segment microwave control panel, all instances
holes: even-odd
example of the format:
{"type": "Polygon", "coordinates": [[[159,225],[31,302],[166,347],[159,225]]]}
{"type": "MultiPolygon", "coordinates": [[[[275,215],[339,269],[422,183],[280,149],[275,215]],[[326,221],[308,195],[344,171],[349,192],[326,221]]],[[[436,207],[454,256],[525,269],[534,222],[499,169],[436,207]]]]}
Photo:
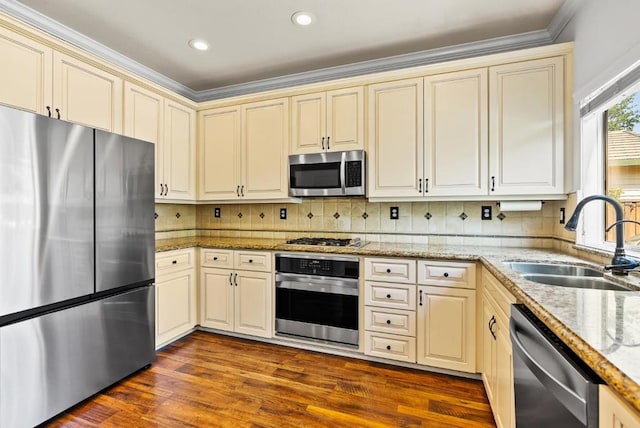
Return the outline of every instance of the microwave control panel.
{"type": "Polygon", "coordinates": [[[345,187],[358,187],[362,186],[362,161],[346,161],[346,180],[345,187]]]}

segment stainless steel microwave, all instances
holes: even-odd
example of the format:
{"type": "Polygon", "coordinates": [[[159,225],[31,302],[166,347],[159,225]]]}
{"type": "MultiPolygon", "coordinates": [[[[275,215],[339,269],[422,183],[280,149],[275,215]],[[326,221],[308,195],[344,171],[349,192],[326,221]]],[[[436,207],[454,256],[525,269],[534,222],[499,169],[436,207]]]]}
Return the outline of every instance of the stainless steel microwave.
{"type": "Polygon", "coordinates": [[[316,196],[365,196],[365,150],[351,150],[353,151],[329,152],[312,154],[294,155],[289,155],[289,181],[290,195],[295,197],[316,196]]]}

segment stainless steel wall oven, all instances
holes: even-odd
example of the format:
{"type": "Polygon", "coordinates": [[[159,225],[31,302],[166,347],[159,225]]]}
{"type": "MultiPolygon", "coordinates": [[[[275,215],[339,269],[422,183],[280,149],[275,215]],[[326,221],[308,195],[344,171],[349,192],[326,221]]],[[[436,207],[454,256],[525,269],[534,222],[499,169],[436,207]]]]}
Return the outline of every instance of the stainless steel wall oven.
{"type": "Polygon", "coordinates": [[[276,334],[303,338],[354,347],[358,347],[359,267],[359,259],[355,257],[292,253],[278,253],[276,257],[276,334]]]}

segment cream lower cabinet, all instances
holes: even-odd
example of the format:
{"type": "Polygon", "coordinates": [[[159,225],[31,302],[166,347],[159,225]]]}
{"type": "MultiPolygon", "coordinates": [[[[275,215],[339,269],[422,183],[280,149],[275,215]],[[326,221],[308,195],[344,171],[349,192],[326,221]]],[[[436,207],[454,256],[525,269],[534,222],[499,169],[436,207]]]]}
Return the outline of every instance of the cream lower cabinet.
{"type": "Polygon", "coordinates": [[[417,347],[417,362],[421,364],[473,373],[476,373],[476,315],[475,265],[471,263],[464,263],[429,261],[418,261],[417,347]]]}
{"type": "Polygon", "coordinates": [[[365,316],[364,353],[368,355],[406,362],[416,362],[416,287],[415,283],[416,271],[416,261],[390,258],[365,258],[365,303],[364,312],[365,316]]]}
{"type": "Polygon", "coordinates": [[[606,385],[600,385],[599,390],[599,428],[636,428],[640,427],[640,412],[634,409],[606,385]]]}
{"type": "Polygon", "coordinates": [[[163,252],[156,255],[156,348],[163,346],[191,331],[197,325],[197,299],[195,249],[188,249],[163,252]]]}
{"type": "Polygon", "coordinates": [[[200,155],[199,184],[199,200],[258,200],[279,199],[288,198],[289,107],[288,99],[282,98],[230,107],[206,110],[199,113],[200,138],[199,151],[200,155]]]}
{"type": "Polygon", "coordinates": [[[179,200],[193,200],[195,195],[195,113],[190,108],[166,99],[162,95],[128,82],[124,83],[124,134],[131,137],[155,143],[155,199],[160,200],[164,199],[179,200]]]}
{"type": "Polygon", "coordinates": [[[354,150],[364,148],[364,103],[363,86],[295,96],[291,98],[291,145],[290,154],[316,153],[326,151],[354,150]]]}
{"type": "Polygon", "coordinates": [[[200,324],[205,327],[263,337],[271,337],[273,329],[272,310],[272,291],[274,284],[271,269],[271,254],[264,252],[255,252],[236,250],[225,250],[203,249],[201,253],[201,317],[200,324]]]}
{"type": "Polygon", "coordinates": [[[482,323],[480,332],[482,339],[482,378],[498,428],[510,428],[515,427],[515,407],[514,400],[512,350],[509,332],[510,305],[516,302],[515,298],[509,293],[491,273],[483,269],[482,277],[483,297],[482,305],[483,309],[482,323]]]}

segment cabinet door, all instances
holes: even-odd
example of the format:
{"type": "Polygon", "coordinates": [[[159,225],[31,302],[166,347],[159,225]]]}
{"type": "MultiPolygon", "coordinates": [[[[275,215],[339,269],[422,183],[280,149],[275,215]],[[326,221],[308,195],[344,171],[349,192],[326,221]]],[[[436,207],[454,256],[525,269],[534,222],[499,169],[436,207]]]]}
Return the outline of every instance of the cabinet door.
{"type": "Polygon", "coordinates": [[[241,109],[242,117],[242,150],[241,154],[242,164],[242,179],[241,186],[244,186],[241,192],[245,198],[258,199],[288,198],[288,158],[289,112],[288,99],[284,98],[242,105],[241,109]]]}
{"type": "Polygon", "coordinates": [[[362,87],[355,87],[326,92],[326,137],[325,146],[327,150],[334,151],[355,150],[364,148],[364,96],[362,87]]]}
{"type": "Polygon", "coordinates": [[[490,195],[561,194],[563,190],[564,95],[563,80],[563,58],[557,57],[489,67],[489,85],[490,89],[489,102],[490,127],[489,134],[490,160],[490,195]]]}
{"type": "Polygon", "coordinates": [[[326,99],[325,92],[309,94],[291,97],[291,145],[290,154],[317,153],[326,150],[326,99]]]}
{"type": "Polygon", "coordinates": [[[190,331],[197,324],[196,315],[197,308],[196,303],[196,291],[194,274],[193,270],[187,270],[164,277],[156,283],[156,348],[161,346],[182,335],[190,331]]]}
{"type": "Polygon", "coordinates": [[[417,359],[418,363],[444,368],[475,373],[475,290],[448,288],[443,287],[419,286],[418,318],[418,330],[417,334],[418,350],[417,359]]]}
{"type": "MultiPolygon", "coordinates": [[[[53,96],[55,109],[59,111],[61,119],[104,130],[117,133],[122,133],[122,79],[102,70],[74,58],[58,52],[53,52],[53,96]]],[[[59,112],[55,111],[54,116],[59,112]]]]}
{"type": "Polygon", "coordinates": [[[128,82],[124,82],[124,135],[154,143],[155,147],[155,198],[161,198],[164,191],[163,185],[163,159],[158,152],[163,140],[164,122],[164,98],[160,95],[128,82]]]}
{"type": "Polygon", "coordinates": [[[0,69],[0,103],[36,113],[47,114],[46,107],[52,108],[52,49],[4,28],[0,28],[0,58],[2,58],[2,65],[0,69]]]}
{"type": "Polygon", "coordinates": [[[272,313],[271,290],[273,286],[272,274],[265,272],[259,272],[237,271],[235,298],[234,310],[235,328],[236,332],[255,336],[268,337],[272,337],[272,313]]]}
{"type": "Polygon", "coordinates": [[[370,85],[368,91],[368,124],[369,129],[368,138],[369,159],[368,197],[413,197],[422,195],[423,159],[423,79],[409,79],[405,80],[370,85]]]}
{"type": "Polygon", "coordinates": [[[640,427],[640,414],[627,403],[620,398],[611,388],[606,385],[599,385],[599,428],[625,428],[640,427]]]}
{"type": "Polygon", "coordinates": [[[161,152],[163,156],[163,170],[164,182],[167,187],[165,197],[169,199],[190,200],[195,200],[195,112],[191,109],[175,102],[165,99],[164,111],[165,121],[165,132],[161,152]]]}
{"type": "Polygon", "coordinates": [[[208,327],[228,331],[233,331],[234,290],[233,279],[234,272],[230,270],[211,268],[201,268],[201,311],[200,324],[204,327],[208,327]]]}
{"type": "Polygon", "coordinates": [[[495,340],[490,329],[495,319],[495,311],[487,299],[483,297],[483,313],[481,330],[482,344],[482,378],[488,398],[491,404],[495,406],[495,396],[496,382],[495,371],[496,373],[495,340]]]}
{"type": "Polygon", "coordinates": [[[496,344],[496,352],[495,356],[496,364],[496,390],[495,405],[497,410],[494,414],[498,428],[510,428],[515,427],[515,422],[514,418],[515,412],[512,354],[511,343],[508,334],[508,325],[498,325],[496,344]]]}
{"type": "Polygon", "coordinates": [[[240,108],[236,106],[207,110],[199,113],[199,160],[200,164],[199,173],[199,200],[230,200],[239,198],[239,188],[241,179],[240,168],[240,156],[241,152],[240,135],[240,108]]]}
{"type": "Polygon", "coordinates": [[[424,187],[426,196],[483,195],[488,194],[488,168],[487,69],[482,69],[444,74],[426,77],[424,81],[424,118],[425,136],[424,187]]]}

